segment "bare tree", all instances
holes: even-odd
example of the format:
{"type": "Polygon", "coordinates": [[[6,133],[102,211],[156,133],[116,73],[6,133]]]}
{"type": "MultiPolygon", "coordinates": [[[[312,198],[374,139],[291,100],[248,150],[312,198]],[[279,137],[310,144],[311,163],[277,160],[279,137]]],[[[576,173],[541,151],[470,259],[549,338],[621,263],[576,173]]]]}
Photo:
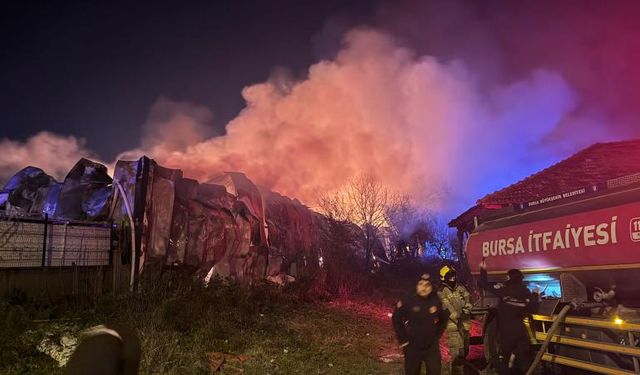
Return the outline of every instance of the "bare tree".
{"type": "Polygon", "coordinates": [[[344,190],[331,195],[327,194],[321,194],[317,202],[321,212],[331,219],[341,221],[348,221],[356,224],[361,228],[363,236],[363,242],[362,246],[365,254],[365,271],[369,271],[374,247],[380,239],[381,229],[389,226],[389,213],[398,211],[401,204],[400,197],[394,194],[382,184],[372,174],[364,174],[353,178],[348,184],[344,190]]]}
{"type": "Polygon", "coordinates": [[[388,227],[387,234],[392,245],[390,258],[393,259],[404,253],[407,245],[406,239],[414,229],[419,213],[414,204],[412,204],[411,199],[408,195],[400,195],[393,198],[387,208],[386,213],[387,223],[388,227]]]}
{"type": "Polygon", "coordinates": [[[320,193],[317,199],[317,204],[319,211],[329,219],[340,222],[345,221],[349,221],[352,219],[353,205],[349,202],[349,198],[345,192],[338,192],[333,194],[324,192],[326,193],[320,193]]]}
{"type": "Polygon", "coordinates": [[[397,205],[397,196],[392,193],[371,174],[366,174],[355,177],[349,184],[347,194],[349,202],[352,206],[352,220],[362,228],[364,237],[365,263],[365,271],[369,271],[374,247],[380,236],[380,229],[389,225],[388,218],[388,214],[393,206],[397,205]]]}
{"type": "Polygon", "coordinates": [[[441,259],[452,260],[457,260],[457,255],[455,250],[457,241],[456,234],[444,223],[434,219],[431,225],[431,230],[432,236],[429,244],[441,259]]]}
{"type": "Polygon", "coordinates": [[[352,221],[352,207],[344,190],[333,194],[327,193],[318,194],[316,209],[324,215],[325,219],[320,226],[321,246],[321,252],[323,259],[323,288],[336,295],[344,297],[357,290],[363,285],[363,275],[358,272],[361,268],[362,250],[361,246],[363,238],[361,228],[352,221]]]}
{"type": "Polygon", "coordinates": [[[319,210],[331,220],[344,223],[348,222],[356,224],[362,230],[362,248],[365,259],[365,270],[369,271],[375,247],[379,244],[384,236],[388,237],[393,253],[389,254],[391,260],[400,255],[416,257],[422,254],[428,246],[431,251],[435,250],[443,258],[448,256],[451,248],[451,234],[430,212],[416,204],[410,196],[395,193],[382,184],[376,177],[370,174],[364,174],[353,178],[347,185],[344,190],[331,194],[320,194],[317,202],[319,210]]]}

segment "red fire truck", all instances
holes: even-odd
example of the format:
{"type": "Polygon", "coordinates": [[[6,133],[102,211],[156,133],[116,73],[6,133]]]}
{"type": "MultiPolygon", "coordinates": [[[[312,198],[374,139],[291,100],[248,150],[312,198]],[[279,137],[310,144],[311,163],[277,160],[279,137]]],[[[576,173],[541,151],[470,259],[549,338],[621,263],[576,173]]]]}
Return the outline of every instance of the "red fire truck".
{"type": "MultiPolygon", "coordinates": [[[[533,343],[546,341],[539,356],[547,367],[562,373],[639,374],[640,370],[640,188],[640,141],[621,142],[596,144],[532,176],[480,199],[475,206],[452,221],[450,225],[457,228],[459,237],[464,244],[464,257],[473,275],[478,275],[481,259],[486,258],[490,276],[496,281],[502,280],[508,269],[521,269],[530,288],[539,290],[543,297],[539,313],[528,319],[533,343]]],[[[489,313],[485,322],[485,352],[491,357],[493,352],[492,321],[489,313]]],[[[496,301],[482,294],[477,306],[490,310],[496,301]]]]}

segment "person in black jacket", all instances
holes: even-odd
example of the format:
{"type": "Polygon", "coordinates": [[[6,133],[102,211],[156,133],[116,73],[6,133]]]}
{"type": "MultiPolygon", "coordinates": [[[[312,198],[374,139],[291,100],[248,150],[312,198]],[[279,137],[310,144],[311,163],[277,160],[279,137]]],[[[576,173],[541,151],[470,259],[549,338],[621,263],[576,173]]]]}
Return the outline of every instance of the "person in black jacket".
{"type": "Polygon", "coordinates": [[[441,361],[439,345],[439,340],[446,327],[449,315],[443,308],[440,300],[434,291],[428,274],[423,274],[417,284],[415,292],[411,293],[398,302],[392,316],[393,327],[400,345],[404,352],[404,360],[405,374],[410,375],[419,375],[423,361],[426,366],[428,375],[439,375],[441,371],[441,361]]]}
{"type": "Polygon", "coordinates": [[[527,314],[534,312],[538,301],[537,295],[529,291],[524,282],[524,277],[521,271],[514,269],[509,270],[507,274],[507,281],[505,285],[489,283],[485,259],[480,265],[480,286],[499,298],[497,309],[497,338],[499,353],[498,371],[501,375],[514,373],[525,374],[532,361],[529,338],[524,321],[527,314]]]}

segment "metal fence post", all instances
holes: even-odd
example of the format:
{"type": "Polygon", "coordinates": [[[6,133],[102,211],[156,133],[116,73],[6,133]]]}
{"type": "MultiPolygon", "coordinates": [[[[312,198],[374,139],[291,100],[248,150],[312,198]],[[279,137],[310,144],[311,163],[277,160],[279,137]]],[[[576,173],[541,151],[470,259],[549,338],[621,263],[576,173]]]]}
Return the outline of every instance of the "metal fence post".
{"type": "MultiPolygon", "coordinates": [[[[636,345],[636,342],[635,337],[632,331],[628,331],[628,345],[632,347],[636,345]]],[[[632,356],[632,361],[634,366],[634,370],[636,373],[640,373],[640,364],[637,356],[632,356]]]]}
{"type": "Polygon", "coordinates": [[[42,267],[45,267],[46,263],[46,254],[47,246],[48,226],[48,214],[45,214],[44,221],[44,234],[43,238],[42,257],[42,267]]]}

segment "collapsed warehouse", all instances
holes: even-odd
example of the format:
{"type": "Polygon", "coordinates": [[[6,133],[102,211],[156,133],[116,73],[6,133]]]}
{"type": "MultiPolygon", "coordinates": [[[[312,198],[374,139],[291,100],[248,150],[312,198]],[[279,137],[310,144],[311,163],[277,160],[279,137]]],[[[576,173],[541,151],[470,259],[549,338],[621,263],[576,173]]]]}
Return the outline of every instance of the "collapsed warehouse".
{"type": "Polygon", "coordinates": [[[112,179],[105,166],[86,159],[79,160],[62,182],[58,182],[39,168],[27,167],[12,177],[0,193],[0,266],[5,287],[21,287],[20,270],[42,270],[47,267],[78,268],[113,266],[113,272],[101,276],[102,284],[116,284],[117,279],[133,288],[140,278],[157,276],[169,268],[185,269],[204,280],[213,277],[231,278],[247,285],[266,279],[280,283],[317,272],[321,268],[322,246],[322,228],[326,226],[326,219],[295,200],[258,187],[242,173],[232,172],[223,173],[204,183],[184,177],[181,170],[162,167],[146,156],[136,161],[117,161],[112,179]]]}

